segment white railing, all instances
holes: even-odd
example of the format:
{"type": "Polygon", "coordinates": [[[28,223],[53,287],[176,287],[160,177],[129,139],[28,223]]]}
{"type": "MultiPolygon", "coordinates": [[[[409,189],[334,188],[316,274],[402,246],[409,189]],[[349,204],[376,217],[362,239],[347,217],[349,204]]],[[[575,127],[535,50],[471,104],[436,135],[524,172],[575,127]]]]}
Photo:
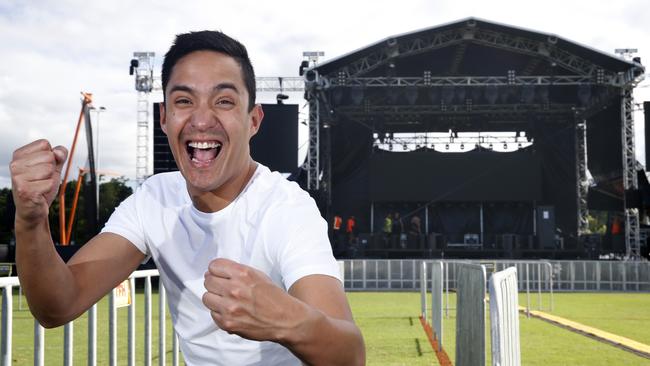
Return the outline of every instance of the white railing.
{"type": "MultiPolygon", "coordinates": [[[[131,303],[128,310],[128,365],[135,365],[136,318],[135,313],[136,306],[135,283],[135,278],[143,278],[145,282],[144,299],[145,318],[144,325],[144,365],[151,366],[152,356],[152,313],[151,309],[152,293],[151,278],[160,276],[157,270],[145,270],[133,272],[129,278],[131,295],[131,303]]],[[[2,296],[0,346],[0,366],[7,366],[12,364],[13,314],[13,288],[21,286],[17,277],[0,278],[0,286],[2,290],[2,296]]],[[[115,301],[115,290],[109,292],[109,366],[117,365],[117,313],[115,301]]],[[[158,361],[159,365],[166,365],[166,357],[165,331],[166,323],[166,299],[164,287],[160,283],[159,290],[159,303],[158,322],[159,328],[158,361]]],[[[87,311],[88,317],[88,366],[95,366],[97,362],[97,328],[96,305],[94,305],[87,311]]],[[[45,353],[44,328],[34,319],[34,365],[45,365],[45,353]]],[[[74,346],[73,342],[74,322],[70,322],[64,326],[64,365],[72,365],[74,346]]],[[[175,334],[172,338],[172,365],[177,366],[179,363],[179,351],[177,338],[175,334]]]]}

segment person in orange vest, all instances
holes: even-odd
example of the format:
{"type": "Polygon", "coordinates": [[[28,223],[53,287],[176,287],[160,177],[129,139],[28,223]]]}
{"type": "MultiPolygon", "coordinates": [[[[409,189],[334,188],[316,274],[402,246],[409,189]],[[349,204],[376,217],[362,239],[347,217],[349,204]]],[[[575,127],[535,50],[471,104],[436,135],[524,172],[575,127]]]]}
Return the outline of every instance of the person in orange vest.
{"type": "Polygon", "coordinates": [[[332,233],[335,251],[335,255],[339,250],[341,245],[341,231],[342,221],[343,223],[342,217],[337,214],[336,214],[333,219],[332,228],[332,233]]]}

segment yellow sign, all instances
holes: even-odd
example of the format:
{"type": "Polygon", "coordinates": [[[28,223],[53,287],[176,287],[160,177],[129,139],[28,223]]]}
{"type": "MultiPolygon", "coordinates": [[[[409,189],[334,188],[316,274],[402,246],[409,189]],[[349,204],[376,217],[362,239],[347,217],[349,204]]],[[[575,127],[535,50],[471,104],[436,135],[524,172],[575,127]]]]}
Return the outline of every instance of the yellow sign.
{"type": "Polygon", "coordinates": [[[114,290],[114,303],[116,308],[128,306],[131,304],[131,290],[130,281],[127,279],[117,286],[114,290]]]}

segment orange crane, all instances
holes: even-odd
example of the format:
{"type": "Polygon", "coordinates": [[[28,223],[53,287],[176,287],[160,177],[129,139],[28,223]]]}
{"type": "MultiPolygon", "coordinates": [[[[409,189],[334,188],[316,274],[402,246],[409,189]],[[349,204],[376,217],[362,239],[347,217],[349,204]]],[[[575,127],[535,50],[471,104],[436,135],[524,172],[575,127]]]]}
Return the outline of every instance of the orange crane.
{"type": "Polygon", "coordinates": [[[81,92],[83,98],[81,109],[78,120],[72,144],[68,158],[68,162],[62,182],[59,191],[59,219],[60,241],[60,245],[66,246],[69,245],[71,229],[78,198],[78,190],[80,189],[79,180],[77,186],[77,190],[73,204],[73,208],[69,220],[68,230],[66,230],[65,201],[65,192],[67,184],[67,180],[71,164],[74,154],[79,131],[85,115],[88,111],[89,106],[92,104],[92,94],[90,93],[81,92]]]}

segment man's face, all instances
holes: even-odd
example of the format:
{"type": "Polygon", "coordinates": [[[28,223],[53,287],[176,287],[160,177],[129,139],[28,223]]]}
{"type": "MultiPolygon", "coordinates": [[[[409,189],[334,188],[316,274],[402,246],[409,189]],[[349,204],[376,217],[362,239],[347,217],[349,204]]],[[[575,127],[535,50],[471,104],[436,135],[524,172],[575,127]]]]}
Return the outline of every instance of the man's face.
{"type": "Polygon", "coordinates": [[[258,130],[263,114],[258,104],[248,113],[248,93],[245,87],[240,66],[232,57],[212,51],[197,51],[184,56],[174,65],[165,91],[166,101],[165,106],[161,108],[161,127],[167,135],[170,147],[178,167],[185,178],[191,195],[203,192],[227,192],[240,187],[233,187],[247,174],[250,161],[249,140],[258,130]]]}

